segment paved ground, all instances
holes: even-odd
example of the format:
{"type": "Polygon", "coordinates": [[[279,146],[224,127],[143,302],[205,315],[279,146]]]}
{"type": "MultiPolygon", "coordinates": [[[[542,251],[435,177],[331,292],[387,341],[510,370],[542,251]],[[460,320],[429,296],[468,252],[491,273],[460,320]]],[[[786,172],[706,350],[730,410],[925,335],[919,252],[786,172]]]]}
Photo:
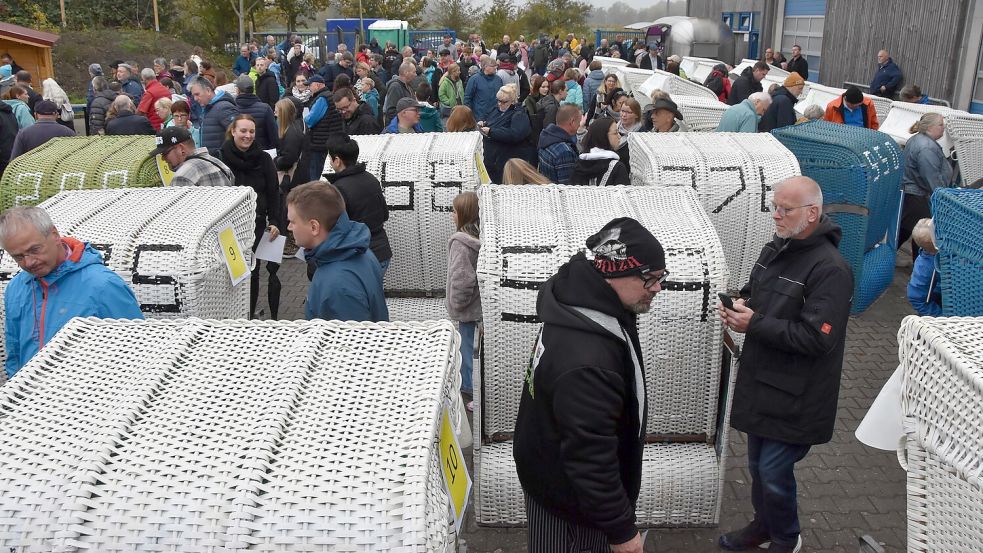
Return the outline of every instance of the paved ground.
{"type": "MultiPolygon", "coordinates": [[[[905,473],[900,469],[895,454],[866,447],[855,439],[853,433],[875,396],[897,366],[897,330],[903,316],[913,313],[905,298],[905,287],[909,274],[909,269],[899,269],[892,286],[868,311],[850,320],[835,436],[831,443],[816,447],[797,467],[800,496],[800,517],[803,527],[804,551],[858,552],[857,537],[868,533],[880,541],[888,552],[904,552],[906,541],[905,473]]],[[[721,528],[730,529],[744,525],[750,518],[750,490],[743,435],[734,432],[722,507],[721,528]]],[[[479,528],[469,514],[463,534],[469,553],[520,553],[526,551],[524,529],[479,528]]],[[[718,528],[651,530],[645,551],[674,552],[715,552],[718,528]]],[[[302,318],[307,281],[302,262],[291,259],[284,262],[280,273],[283,282],[280,318],[302,318]]],[[[260,310],[267,302],[261,293],[260,310]]]]}

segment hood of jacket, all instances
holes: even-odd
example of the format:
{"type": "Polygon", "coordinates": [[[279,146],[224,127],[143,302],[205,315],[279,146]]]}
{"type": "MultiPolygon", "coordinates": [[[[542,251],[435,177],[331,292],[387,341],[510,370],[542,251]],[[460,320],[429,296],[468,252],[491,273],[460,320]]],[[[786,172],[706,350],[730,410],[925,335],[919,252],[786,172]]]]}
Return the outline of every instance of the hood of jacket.
{"type": "Polygon", "coordinates": [[[571,136],[563,129],[554,123],[546,127],[541,134],[538,145],[538,149],[544,149],[561,142],[568,142],[576,147],[576,136],[571,136]]]}
{"type": "Polygon", "coordinates": [[[580,154],[579,159],[586,161],[599,161],[620,160],[620,156],[615,152],[610,150],[594,147],[588,152],[580,154]]]}
{"type": "Polygon", "coordinates": [[[842,236],[842,231],[839,225],[833,222],[827,215],[823,214],[821,217],[817,227],[811,235],[803,239],[787,239],[781,238],[775,235],[772,243],[776,250],[792,252],[810,249],[823,242],[828,242],[837,248],[842,236]]]}
{"type": "Polygon", "coordinates": [[[103,264],[103,259],[102,254],[88,243],[84,243],[72,237],[63,237],[62,241],[67,247],[69,251],[66,259],[48,275],[34,279],[43,281],[46,285],[51,285],[67,275],[82,269],[90,265],[99,264],[103,264]]]}
{"type": "Polygon", "coordinates": [[[230,94],[226,94],[224,90],[217,90],[215,91],[215,95],[210,102],[209,100],[208,106],[209,110],[220,102],[228,102],[236,106],[235,100],[230,94]]]}
{"type": "Polygon", "coordinates": [[[772,93],[773,99],[782,96],[787,97],[793,105],[798,102],[798,98],[789,91],[785,86],[781,86],[772,93]]]}
{"type": "Polygon", "coordinates": [[[106,89],[95,94],[95,98],[101,97],[106,99],[110,101],[110,102],[114,100],[118,95],[118,93],[110,89],[106,89]]]}
{"type": "Polygon", "coordinates": [[[342,212],[335,225],[330,232],[326,240],[310,251],[305,250],[305,257],[307,261],[313,260],[317,266],[320,266],[339,261],[349,259],[368,250],[370,241],[370,231],[366,225],[351,220],[346,213],[342,212]]]}
{"type": "Polygon", "coordinates": [[[547,281],[540,290],[537,300],[537,313],[543,323],[576,329],[611,338],[611,333],[603,327],[574,309],[576,307],[592,309],[616,318],[626,329],[634,326],[636,317],[624,308],[616,292],[593,267],[583,252],[579,252],[558,269],[556,274],[547,281]]]}
{"type": "Polygon", "coordinates": [[[586,78],[599,83],[603,82],[606,75],[602,69],[597,69],[589,72],[586,78]]]}
{"type": "Polygon", "coordinates": [[[255,104],[260,103],[260,101],[257,95],[253,93],[240,92],[236,97],[235,102],[238,106],[245,107],[250,107],[255,104]]]}
{"type": "Polygon", "coordinates": [[[449,240],[449,243],[457,242],[474,251],[479,253],[481,244],[480,239],[462,231],[458,231],[453,234],[449,240]]]}
{"type": "Polygon", "coordinates": [[[742,71],[740,76],[743,77],[747,77],[747,78],[752,80],[753,82],[753,66],[748,66],[742,71]]]}
{"type": "Polygon", "coordinates": [[[366,163],[357,163],[357,164],[350,166],[339,172],[327,174],[325,176],[329,182],[333,184],[340,179],[347,177],[361,174],[366,171],[366,163]]]}

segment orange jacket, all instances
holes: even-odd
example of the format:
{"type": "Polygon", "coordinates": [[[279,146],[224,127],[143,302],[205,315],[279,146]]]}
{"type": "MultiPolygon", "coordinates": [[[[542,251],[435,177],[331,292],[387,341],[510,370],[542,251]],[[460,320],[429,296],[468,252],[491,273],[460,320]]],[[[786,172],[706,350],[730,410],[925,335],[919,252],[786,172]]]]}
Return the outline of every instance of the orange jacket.
{"type": "MultiPolygon", "coordinates": [[[[824,116],[824,120],[835,123],[844,124],[843,109],[843,95],[832,101],[827,105],[824,116]]],[[[865,123],[865,127],[872,130],[878,130],[879,126],[875,107],[871,99],[865,96],[861,105],[861,109],[864,116],[865,123]]]]}

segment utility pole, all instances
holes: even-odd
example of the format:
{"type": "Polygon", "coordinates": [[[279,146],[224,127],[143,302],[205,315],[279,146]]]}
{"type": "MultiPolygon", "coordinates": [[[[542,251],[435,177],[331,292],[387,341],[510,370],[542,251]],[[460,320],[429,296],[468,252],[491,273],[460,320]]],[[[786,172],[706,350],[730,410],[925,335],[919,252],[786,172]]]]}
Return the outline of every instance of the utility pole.
{"type": "Polygon", "coordinates": [[[238,19],[239,17],[239,44],[240,46],[245,43],[244,17],[245,17],[244,6],[244,0],[239,0],[238,19]]]}
{"type": "Polygon", "coordinates": [[[154,21],[155,31],[159,33],[160,31],[159,22],[158,7],[157,0],[153,0],[153,5],[154,21]]]}
{"type": "MultiPolygon", "coordinates": [[[[359,39],[363,44],[367,44],[368,42],[365,37],[366,31],[364,26],[363,9],[363,4],[362,0],[359,0],[359,8],[360,30],[360,34],[359,39]]],[[[355,47],[356,49],[360,46],[356,43],[355,47]]]]}
{"type": "Polygon", "coordinates": [[[66,19],[65,0],[60,0],[60,5],[61,27],[65,27],[67,23],[66,24],[66,19]]]}

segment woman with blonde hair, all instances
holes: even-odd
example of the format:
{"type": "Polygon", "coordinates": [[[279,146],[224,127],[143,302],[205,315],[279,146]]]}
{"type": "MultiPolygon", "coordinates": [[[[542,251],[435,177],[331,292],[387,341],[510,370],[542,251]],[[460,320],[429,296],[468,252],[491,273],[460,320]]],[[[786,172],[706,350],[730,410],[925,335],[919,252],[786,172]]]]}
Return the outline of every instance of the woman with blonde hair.
{"type": "Polygon", "coordinates": [[[446,132],[469,132],[477,130],[477,124],[472,111],[468,106],[460,105],[453,108],[445,126],[446,132]]]}
{"type": "Polygon", "coordinates": [[[613,116],[617,119],[617,114],[612,112],[611,104],[614,99],[612,94],[616,91],[623,91],[619,78],[616,73],[609,73],[604,78],[596,91],[595,96],[590,103],[587,115],[588,122],[597,117],[613,116]]]}
{"type": "Polygon", "coordinates": [[[539,172],[527,161],[517,158],[511,158],[506,163],[503,171],[502,184],[511,185],[537,184],[536,185],[550,184],[550,180],[539,172]]]}
{"type": "Polygon", "coordinates": [[[439,80],[438,91],[439,106],[441,118],[446,122],[451,115],[456,106],[460,106],[464,104],[464,89],[461,77],[461,66],[455,63],[451,63],[439,80]]]}
{"type": "Polygon", "coordinates": [[[274,162],[278,175],[278,182],[284,197],[294,186],[309,181],[308,175],[299,175],[295,173],[303,149],[304,139],[304,124],[303,119],[297,116],[295,103],[290,98],[284,98],[275,103],[275,114],[278,125],[279,144],[274,162]]]}
{"type": "Polygon", "coordinates": [[[531,128],[530,120],[524,109],[516,105],[518,93],[516,85],[508,84],[500,88],[496,95],[498,109],[493,109],[484,125],[478,129],[484,137],[484,150],[486,164],[492,183],[501,182],[504,165],[507,160],[514,157],[530,160],[535,151],[529,143],[531,128]]]}
{"type": "Polygon", "coordinates": [[[42,98],[53,102],[59,110],[59,115],[58,122],[70,129],[74,130],[74,114],[70,99],[67,94],[53,78],[43,79],[42,86],[42,98]]]}
{"type": "MultiPolygon", "coordinates": [[[[923,115],[908,131],[915,134],[906,142],[904,150],[904,171],[902,179],[903,199],[898,239],[899,247],[911,237],[912,231],[919,220],[932,217],[929,201],[934,191],[952,185],[953,170],[938,142],[945,132],[945,124],[942,115],[934,111],[923,115]]],[[[919,248],[916,243],[912,243],[912,257],[917,259],[919,248]]]]}

